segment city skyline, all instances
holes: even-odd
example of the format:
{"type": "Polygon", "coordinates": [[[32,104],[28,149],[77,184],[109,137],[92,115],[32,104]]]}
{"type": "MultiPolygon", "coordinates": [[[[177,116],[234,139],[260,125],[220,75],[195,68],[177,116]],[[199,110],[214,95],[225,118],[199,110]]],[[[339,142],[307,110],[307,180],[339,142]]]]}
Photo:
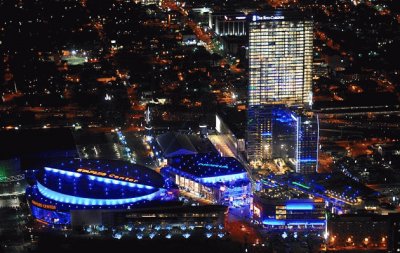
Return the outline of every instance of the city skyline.
{"type": "Polygon", "coordinates": [[[283,252],[307,253],[330,252],[400,252],[400,63],[397,58],[400,41],[400,2],[393,0],[308,0],[202,1],[150,0],[0,0],[0,253],[25,253],[115,251],[130,249],[140,252],[213,252],[240,253],[283,252]]]}

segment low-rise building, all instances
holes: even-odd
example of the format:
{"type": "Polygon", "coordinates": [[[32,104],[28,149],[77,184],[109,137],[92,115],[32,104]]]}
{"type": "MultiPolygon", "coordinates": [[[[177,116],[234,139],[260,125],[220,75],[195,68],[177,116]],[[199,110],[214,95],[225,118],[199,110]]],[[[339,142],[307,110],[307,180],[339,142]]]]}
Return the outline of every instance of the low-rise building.
{"type": "Polygon", "coordinates": [[[269,229],[286,230],[317,230],[321,231],[325,229],[326,222],[325,211],[325,202],[320,198],[311,199],[305,194],[291,190],[285,189],[281,186],[276,188],[272,188],[266,191],[255,193],[253,197],[253,203],[252,207],[253,219],[256,223],[261,224],[269,229]]]}
{"type": "Polygon", "coordinates": [[[188,192],[196,196],[212,202],[230,206],[242,206],[250,203],[251,186],[247,171],[239,161],[232,157],[221,157],[220,155],[212,153],[213,154],[204,154],[177,156],[168,160],[168,166],[163,168],[160,173],[172,180],[180,189],[188,192]]]}

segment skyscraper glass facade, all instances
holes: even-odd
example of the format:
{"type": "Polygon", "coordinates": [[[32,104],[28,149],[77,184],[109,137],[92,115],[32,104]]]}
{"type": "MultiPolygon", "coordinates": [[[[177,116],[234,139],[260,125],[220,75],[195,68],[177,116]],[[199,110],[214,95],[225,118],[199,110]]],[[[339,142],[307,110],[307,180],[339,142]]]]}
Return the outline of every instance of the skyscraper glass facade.
{"type": "Polygon", "coordinates": [[[315,173],[318,168],[319,130],[319,120],[317,115],[312,117],[302,116],[298,117],[297,126],[298,124],[297,143],[296,172],[306,174],[315,173]]]}
{"type": "Polygon", "coordinates": [[[273,107],[269,106],[252,106],[248,108],[247,127],[247,157],[249,161],[253,164],[253,166],[262,164],[266,159],[272,159],[272,111],[273,107]]]}
{"type": "Polygon", "coordinates": [[[314,115],[305,115],[301,113],[297,113],[289,108],[281,107],[274,107],[272,115],[272,158],[282,158],[288,166],[292,167],[295,172],[300,173],[307,174],[316,172],[318,164],[319,123],[318,117],[314,115]]]}
{"type": "Polygon", "coordinates": [[[275,13],[274,15],[266,16],[252,15],[249,25],[249,66],[250,70],[249,83],[249,106],[264,104],[306,105],[311,103],[312,67],[313,39],[313,25],[312,21],[294,17],[287,17],[275,13]]]}

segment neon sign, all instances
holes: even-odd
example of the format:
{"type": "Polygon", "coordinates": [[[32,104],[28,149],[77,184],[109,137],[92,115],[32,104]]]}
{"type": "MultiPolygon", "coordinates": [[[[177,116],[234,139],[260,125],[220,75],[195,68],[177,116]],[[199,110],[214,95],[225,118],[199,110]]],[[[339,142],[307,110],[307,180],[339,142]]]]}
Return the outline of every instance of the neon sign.
{"type": "Polygon", "coordinates": [[[132,178],[128,177],[120,176],[113,174],[109,174],[108,177],[119,180],[124,181],[132,182],[136,182],[139,180],[132,178]]]}
{"type": "Polygon", "coordinates": [[[107,176],[107,173],[106,172],[102,172],[94,170],[91,170],[83,168],[79,168],[75,171],[87,174],[95,175],[100,176],[107,176]]]}
{"type": "Polygon", "coordinates": [[[253,21],[268,20],[283,20],[284,18],[284,16],[263,16],[253,15],[252,18],[253,21]]]}
{"type": "Polygon", "coordinates": [[[110,178],[119,180],[123,181],[132,182],[137,182],[138,180],[134,178],[123,176],[118,175],[114,174],[113,173],[109,174],[105,172],[93,170],[82,168],[78,168],[77,171],[78,172],[93,175],[105,177],[109,177],[110,178]]]}
{"type": "Polygon", "coordinates": [[[208,167],[223,168],[228,169],[228,166],[226,165],[213,164],[205,163],[199,163],[196,165],[201,166],[208,167]]]}
{"type": "Polygon", "coordinates": [[[52,210],[56,210],[56,206],[52,205],[45,204],[38,202],[34,200],[32,200],[31,203],[36,206],[42,208],[52,210]]]}
{"type": "Polygon", "coordinates": [[[201,178],[198,180],[202,183],[214,183],[231,181],[245,179],[247,178],[247,173],[245,172],[243,173],[234,174],[228,175],[219,176],[211,177],[207,177],[201,178]]]}

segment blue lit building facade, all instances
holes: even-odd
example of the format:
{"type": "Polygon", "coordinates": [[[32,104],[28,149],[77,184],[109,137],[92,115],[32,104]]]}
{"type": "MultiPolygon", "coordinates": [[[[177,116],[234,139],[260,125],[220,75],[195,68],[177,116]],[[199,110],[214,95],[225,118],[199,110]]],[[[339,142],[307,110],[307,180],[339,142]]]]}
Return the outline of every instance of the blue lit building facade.
{"type": "Polygon", "coordinates": [[[314,116],[297,116],[297,127],[298,131],[297,138],[297,153],[296,162],[297,160],[296,169],[297,173],[307,174],[316,173],[318,169],[319,143],[319,121],[318,114],[314,116]]]}
{"type": "Polygon", "coordinates": [[[247,117],[246,146],[247,150],[247,158],[250,163],[255,167],[261,164],[267,160],[272,158],[272,113],[273,107],[260,105],[260,106],[248,106],[247,117]]]}
{"type": "Polygon", "coordinates": [[[318,166],[319,132],[319,123],[318,116],[304,114],[285,107],[274,107],[272,115],[272,159],[281,158],[290,166],[294,168],[295,172],[305,174],[316,173],[318,166]]]}
{"type": "Polygon", "coordinates": [[[50,163],[30,173],[29,178],[33,181],[32,185],[27,188],[26,195],[30,205],[33,217],[39,221],[47,224],[66,225],[71,224],[71,211],[88,210],[94,210],[100,212],[112,210],[126,210],[141,206],[146,203],[172,200],[176,197],[173,191],[169,190],[172,183],[165,179],[159,174],[154,171],[142,166],[132,164],[121,161],[87,160],[74,159],[55,163],[50,163]]]}
{"type": "Polygon", "coordinates": [[[297,130],[298,126],[297,124],[298,116],[289,109],[282,106],[280,107],[274,107],[272,114],[272,123],[273,127],[272,132],[273,132],[272,141],[272,159],[282,158],[286,163],[296,165],[297,141],[297,130]]]}
{"type": "Polygon", "coordinates": [[[278,229],[287,230],[285,229],[301,230],[305,229],[310,230],[316,230],[323,231],[326,225],[325,208],[325,202],[321,199],[279,199],[269,198],[255,193],[252,208],[253,218],[255,222],[271,229],[278,229]]]}
{"type": "Polygon", "coordinates": [[[167,177],[177,185],[180,189],[185,190],[199,197],[203,198],[212,202],[229,206],[242,206],[250,203],[251,185],[247,172],[241,163],[234,158],[230,157],[222,157],[217,154],[211,153],[209,154],[183,155],[169,159],[168,166],[162,169],[161,173],[167,177]]]}
{"type": "Polygon", "coordinates": [[[319,131],[319,122],[318,115],[306,114],[294,108],[276,105],[274,106],[260,106],[248,108],[247,141],[247,154],[248,159],[252,164],[255,167],[270,159],[282,159],[290,167],[292,167],[295,172],[304,174],[315,173],[318,167],[319,131]]]}

